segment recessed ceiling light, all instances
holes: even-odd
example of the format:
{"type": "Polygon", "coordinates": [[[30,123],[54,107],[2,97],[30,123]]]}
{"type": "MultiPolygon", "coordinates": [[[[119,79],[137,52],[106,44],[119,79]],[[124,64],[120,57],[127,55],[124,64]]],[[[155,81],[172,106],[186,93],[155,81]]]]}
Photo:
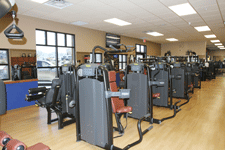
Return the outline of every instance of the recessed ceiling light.
{"type": "Polygon", "coordinates": [[[171,6],[168,7],[177,14],[177,15],[182,16],[194,14],[196,14],[196,12],[193,8],[189,3],[185,3],[183,4],[182,4],[171,6]]]}
{"type": "Polygon", "coordinates": [[[172,38],[168,38],[165,40],[172,41],[178,41],[178,39],[172,38]]]}
{"type": "Polygon", "coordinates": [[[145,34],[148,34],[154,36],[163,36],[165,35],[157,32],[148,32],[145,34]]]}
{"type": "Polygon", "coordinates": [[[225,48],[219,48],[221,49],[225,49],[225,48]]]}
{"type": "Polygon", "coordinates": [[[44,3],[48,1],[49,0],[31,0],[31,1],[39,3],[44,3]]]}
{"type": "Polygon", "coordinates": [[[203,35],[207,38],[216,38],[216,35],[212,34],[213,35],[203,35]]]}
{"type": "Polygon", "coordinates": [[[80,26],[88,24],[87,22],[79,21],[75,21],[77,22],[72,22],[71,24],[80,26]]]}
{"type": "Polygon", "coordinates": [[[218,46],[218,48],[224,48],[224,46],[218,46]]]}
{"type": "Polygon", "coordinates": [[[133,24],[119,19],[117,18],[114,18],[105,20],[103,21],[110,23],[120,26],[132,25],[130,24],[133,24]]]}
{"type": "Polygon", "coordinates": [[[220,40],[211,40],[212,43],[220,42],[220,40]]]}
{"type": "Polygon", "coordinates": [[[199,32],[208,31],[212,31],[211,30],[208,26],[200,26],[198,27],[193,27],[199,32]]]}
{"type": "Polygon", "coordinates": [[[218,46],[223,44],[221,43],[217,43],[215,44],[214,45],[218,46]]]}

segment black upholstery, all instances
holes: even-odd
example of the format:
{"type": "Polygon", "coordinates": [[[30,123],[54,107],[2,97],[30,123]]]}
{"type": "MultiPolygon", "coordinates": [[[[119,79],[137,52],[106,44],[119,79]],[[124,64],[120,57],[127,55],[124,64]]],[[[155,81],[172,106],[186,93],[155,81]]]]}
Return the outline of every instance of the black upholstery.
{"type": "MultiPolygon", "coordinates": [[[[53,79],[51,88],[49,89],[46,95],[46,96],[45,100],[46,99],[45,103],[48,104],[50,104],[55,105],[56,103],[57,98],[59,89],[61,85],[61,80],[59,79],[53,79]]],[[[42,101],[43,103],[43,100],[42,101]]]]}

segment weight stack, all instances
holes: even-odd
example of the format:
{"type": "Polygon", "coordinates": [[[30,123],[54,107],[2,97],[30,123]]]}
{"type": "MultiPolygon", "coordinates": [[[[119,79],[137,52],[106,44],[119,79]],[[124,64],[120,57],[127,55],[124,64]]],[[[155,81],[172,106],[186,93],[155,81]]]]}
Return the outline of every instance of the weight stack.
{"type": "Polygon", "coordinates": [[[7,109],[6,93],[6,90],[4,82],[0,79],[0,115],[5,114],[7,109]]]}

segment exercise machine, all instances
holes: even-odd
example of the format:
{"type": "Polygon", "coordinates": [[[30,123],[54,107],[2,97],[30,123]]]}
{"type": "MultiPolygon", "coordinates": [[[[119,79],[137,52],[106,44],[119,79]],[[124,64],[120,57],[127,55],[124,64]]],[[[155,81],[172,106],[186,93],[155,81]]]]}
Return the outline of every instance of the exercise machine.
{"type": "MultiPolygon", "coordinates": [[[[11,12],[13,20],[13,21],[12,25],[7,28],[4,32],[5,36],[10,39],[22,39],[24,36],[24,32],[17,26],[15,21],[16,15],[16,11],[12,10],[11,12]],[[11,33],[11,32],[14,28],[17,32],[15,33],[11,33]]],[[[0,18],[4,17],[12,8],[15,4],[15,0],[1,0],[0,3],[0,18]]]]}
{"type": "Polygon", "coordinates": [[[0,79],[0,96],[1,94],[0,99],[0,115],[2,115],[6,113],[7,107],[6,91],[6,88],[4,83],[3,80],[0,79]]]}
{"type": "Polygon", "coordinates": [[[177,105],[180,101],[175,103],[174,105],[171,105],[171,107],[174,111],[174,115],[165,118],[159,119],[155,119],[153,115],[153,106],[154,102],[153,98],[157,98],[160,99],[162,93],[163,98],[167,97],[167,99],[163,99],[165,100],[168,105],[168,81],[164,80],[166,79],[159,78],[156,80],[155,76],[156,75],[152,76],[151,72],[155,70],[157,68],[154,65],[150,66],[146,64],[142,63],[138,62],[140,63],[133,63],[128,65],[126,69],[125,76],[125,82],[126,88],[131,89],[131,96],[127,104],[133,108],[132,114],[129,114],[129,117],[140,119],[143,114],[150,113],[150,118],[149,118],[145,120],[151,123],[156,123],[161,124],[161,122],[166,121],[164,120],[170,119],[176,116],[176,113],[180,111],[179,107],[177,105]],[[158,93],[154,93],[153,91],[153,87],[157,88],[161,88],[156,92],[160,92],[158,93]],[[166,85],[165,89],[162,88],[166,85]],[[166,89],[166,93],[164,93],[165,91],[166,89]],[[146,69],[146,74],[145,72],[146,69]]]}
{"type": "Polygon", "coordinates": [[[1,0],[0,3],[0,18],[4,17],[11,9],[14,5],[15,4],[15,0],[1,0]]]}
{"type": "Polygon", "coordinates": [[[171,67],[172,67],[171,71],[171,75],[175,78],[172,79],[172,96],[175,98],[180,98],[188,100],[184,103],[179,106],[182,106],[188,103],[190,99],[188,92],[188,89],[191,87],[188,87],[188,79],[187,75],[186,64],[183,62],[176,62],[176,58],[176,56],[175,59],[171,59],[175,61],[171,62],[171,67]]]}
{"type": "MultiPolygon", "coordinates": [[[[147,133],[153,127],[151,126],[143,132],[141,129],[141,122],[146,119],[150,117],[150,114],[146,114],[139,119],[138,124],[139,140],[131,144],[130,144],[123,148],[116,147],[113,143],[113,127],[112,112],[113,114],[112,106],[113,100],[110,99],[113,97],[126,98],[130,98],[130,90],[126,89],[121,89],[117,92],[111,92],[115,90],[112,85],[115,85],[115,72],[108,73],[107,69],[99,64],[91,63],[93,64],[86,64],[82,65],[77,68],[77,84],[76,82],[77,88],[78,97],[76,100],[76,131],[77,141],[83,140],[89,143],[100,147],[109,150],[122,150],[122,149],[126,150],[138,144],[142,141],[143,135],[147,133]]],[[[93,48],[92,53],[94,54],[97,48],[102,50],[107,51],[104,47],[97,46],[93,48]]],[[[131,110],[124,109],[128,107],[123,106],[121,112],[126,113],[131,110]]]]}
{"type": "Polygon", "coordinates": [[[58,121],[58,129],[62,129],[63,127],[71,124],[75,122],[75,105],[76,93],[75,95],[76,89],[75,80],[76,75],[75,66],[71,65],[65,65],[61,67],[60,75],[59,78],[53,79],[51,88],[49,89],[44,88],[46,87],[37,88],[33,88],[29,89],[29,95],[26,95],[26,96],[25,100],[29,102],[30,101],[35,101],[36,105],[47,109],[48,116],[47,119],[47,123],[50,124],[53,122],[58,121]],[[51,116],[52,113],[56,113],[57,117],[58,118],[52,119],[51,116]],[[70,118],[70,120],[63,120],[66,118],[70,118]]]}
{"type": "Polygon", "coordinates": [[[4,131],[0,131],[0,146],[4,147],[3,148],[2,150],[50,150],[50,148],[42,143],[38,143],[30,147],[28,147],[22,142],[16,139],[12,139],[12,137],[5,132],[4,131]]]}

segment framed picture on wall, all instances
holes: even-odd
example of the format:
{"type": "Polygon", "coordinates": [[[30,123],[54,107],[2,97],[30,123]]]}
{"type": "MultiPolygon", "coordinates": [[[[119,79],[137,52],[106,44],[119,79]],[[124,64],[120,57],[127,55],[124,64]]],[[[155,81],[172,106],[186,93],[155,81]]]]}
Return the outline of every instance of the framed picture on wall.
{"type": "Polygon", "coordinates": [[[121,47],[116,45],[120,44],[120,36],[119,35],[109,34],[111,33],[106,33],[106,47],[109,48],[109,45],[113,45],[115,48],[119,48],[121,47]]]}

